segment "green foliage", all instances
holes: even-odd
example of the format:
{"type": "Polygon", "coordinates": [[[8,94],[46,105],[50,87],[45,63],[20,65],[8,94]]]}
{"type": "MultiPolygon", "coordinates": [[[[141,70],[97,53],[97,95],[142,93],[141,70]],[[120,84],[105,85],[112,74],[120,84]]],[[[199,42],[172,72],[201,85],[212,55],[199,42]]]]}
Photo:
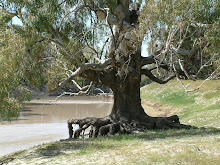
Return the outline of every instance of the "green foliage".
{"type": "Polygon", "coordinates": [[[5,22],[6,23],[9,23],[11,21],[12,17],[10,15],[6,14],[1,11],[0,12],[0,25],[3,26],[5,22]]]}
{"type": "MultiPolygon", "coordinates": [[[[219,56],[220,44],[219,46],[220,40],[220,21],[218,20],[213,23],[213,30],[211,31],[206,31],[204,35],[205,39],[207,43],[210,43],[209,47],[210,48],[205,50],[206,53],[210,54],[214,60],[213,60],[216,67],[220,66],[220,60],[219,56]]],[[[219,13],[220,11],[220,6],[218,9],[219,13]]]]}
{"type": "MultiPolygon", "coordinates": [[[[48,61],[46,57],[47,57],[47,52],[45,51],[49,48],[42,43],[35,44],[33,48],[31,45],[33,43],[25,43],[26,49],[24,53],[25,53],[25,60],[23,61],[24,65],[23,70],[23,77],[27,85],[30,87],[37,89],[41,88],[45,84],[47,63],[48,61]]],[[[32,40],[27,40],[27,42],[30,41],[32,40]]]]}
{"type": "Polygon", "coordinates": [[[53,88],[67,76],[65,72],[69,69],[72,70],[75,66],[79,66],[85,60],[81,50],[84,48],[85,40],[89,43],[92,39],[90,27],[86,24],[88,17],[88,9],[81,9],[76,13],[75,9],[78,3],[78,0],[73,1],[69,0],[62,2],[55,0],[35,0],[31,1],[21,0],[0,1],[0,22],[1,28],[0,55],[1,69],[0,71],[3,76],[0,79],[1,84],[0,89],[1,114],[0,119],[10,119],[18,116],[19,110],[22,106],[23,101],[28,100],[27,93],[21,87],[21,85],[32,87],[36,90],[41,89],[47,83],[49,89],[53,88]],[[16,14],[23,24],[22,26],[12,24],[12,19],[16,14]],[[85,34],[83,34],[84,31],[89,31],[85,34]],[[82,36],[83,40],[80,40],[82,36]]]}
{"type": "MultiPolygon", "coordinates": [[[[171,50],[168,51],[165,56],[161,57],[165,62],[165,63],[169,63],[172,58],[172,61],[182,60],[184,64],[183,64],[188,73],[196,73],[200,67],[212,59],[214,66],[209,69],[204,70],[199,74],[200,76],[207,75],[214,71],[219,65],[219,53],[220,49],[219,44],[220,36],[219,15],[220,9],[218,0],[186,0],[182,1],[162,0],[154,1],[156,0],[150,0],[144,5],[139,19],[140,23],[140,28],[139,34],[141,39],[147,35],[149,41],[149,54],[154,53],[158,48],[153,43],[159,40],[161,44],[162,43],[170,42],[169,41],[172,33],[176,35],[172,36],[172,41],[169,45],[188,51],[195,49],[190,56],[181,56],[176,54],[172,54],[171,50]],[[194,25],[192,24],[197,23],[194,25]]],[[[174,65],[178,68],[180,66],[174,65]]]]}
{"type": "Polygon", "coordinates": [[[57,60],[53,60],[50,64],[47,69],[47,86],[48,90],[51,90],[57,86],[57,84],[63,80],[64,80],[64,79],[67,75],[66,76],[66,71],[65,66],[62,66],[67,64],[65,63],[66,64],[62,63],[60,64],[61,60],[60,62],[59,57],[57,60]]]}
{"type": "Polygon", "coordinates": [[[23,43],[22,38],[18,35],[14,34],[10,29],[4,29],[0,35],[0,67],[1,65],[0,73],[1,77],[0,78],[0,119],[10,119],[19,115],[19,111],[22,106],[23,101],[27,99],[28,97],[27,92],[20,88],[18,88],[22,78],[22,74],[21,70],[23,57],[22,58],[23,48],[23,43]]]}
{"type": "Polygon", "coordinates": [[[20,109],[23,105],[24,101],[29,100],[31,94],[23,87],[28,86],[37,89],[45,85],[45,66],[45,58],[46,54],[44,50],[47,49],[43,43],[38,43],[33,46],[34,41],[32,37],[38,38],[36,35],[29,33],[21,33],[28,30],[22,27],[18,27],[12,28],[3,26],[0,34],[0,67],[1,65],[0,74],[2,75],[0,78],[0,114],[0,120],[5,119],[10,120],[17,117],[19,115],[20,109]]]}

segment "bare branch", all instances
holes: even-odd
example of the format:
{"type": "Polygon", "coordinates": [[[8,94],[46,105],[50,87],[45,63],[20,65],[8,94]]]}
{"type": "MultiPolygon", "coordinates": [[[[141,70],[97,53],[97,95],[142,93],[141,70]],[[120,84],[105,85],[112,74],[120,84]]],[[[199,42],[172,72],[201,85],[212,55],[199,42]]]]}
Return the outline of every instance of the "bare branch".
{"type": "Polygon", "coordinates": [[[72,80],[73,84],[80,90],[82,90],[82,87],[74,80],[72,80]]]}
{"type": "Polygon", "coordinates": [[[105,93],[102,89],[98,88],[95,88],[95,90],[97,90],[101,92],[102,94],[106,94],[105,93]]]}
{"type": "Polygon", "coordinates": [[[170,45],[172,42],[173,38],[176,34],[180,28],[180,26],[178,26],[171,31],[171,29],[170,27],[169,36],[168,34],[167,40],[165,44],[165,47],[158,56],[160,56],[162,54],[166,54],[166,53],[169,49],[170,45]]]}
{"type": "MultiPolygon", "coordinates": [[[[66,72],[66,75],[69,77],[72,73],[73,75],[73,71],[72,70],[68,70],[67,66],[64,64],[63,64],[65,68],[66,72]],[[69,74],[70,71],[71,74],[69,74]]],[[[75,80],[71,80],[76,87],[80,90],[82,90],[82,88],[75,80]]]]}
{"type": "Polygon", "coordinates": [[[191,26],[195,27],[206,28],[211,28],[212,26],[212,24],[207,24],[199,23],[195,21],[192,21],[191,24],[191,26]]]}
{"type": "Polygon", "coordinates": [[[108,38],[103,45],[102,49],[101,50],[100,57],[98,58],[102,59],[102,57],[104,49],[105,48],[107,43],[108,43],[109,39],[110,38],[108,38]]]}
{"type": "Polygon", "coordinates": [[[200,67],[200,68],[195,76],[196,78],[200,72],[206,67],[212,66],[213,65],[212,60],[211,58],[210,60],[200,67]],[[209,63],[210,63],[210,64],[209,65],[209,63]]]}
{"type": "Polygon", "coordinates": [[[72,96],[80,96],[88,94],[94,86],[94,83],[92,82],[91,81],[90,85],[88,85],[82,88],[78,93],[68,92],[64,92],[56,98],[56,101],[63,96],[67,95],[72,96]],[[84,90],[86,91],[83,91],[84,90]]]}
{"type": "Polygon", "coordinates": [[[181,85],[184,89],[188,96],[190,96],[186,87],[179,77],[180,76],[176,76],[177,80],[181,85]]]}
{"type": "Polygon", "coordinates": [[[200,89],[200,88],[207,80],[211,80],[214,76],[216,72],[217,72],[219,68],[218,68],[207,78],[196,88],[192,90],[187,90],[188,92],[192,92],[200,89]]]}
{"type": "Polygon", "coordinates": [[[180,82],[180,83],[184,89],[185,91],[188,95],[189,97],[189,92],[192,92],[200,89],[201,86],[208,80],[210,80],[215,77],[216,72],[219,70],[219,67],[207,78],[196,88],[192,90],[188,90],[184,84],[181,80],[178,75],[178,71],[177,73],[175,66],[173,64],[173,68],[176,74],[177,81],[180,82]]]}
{"type": "Polygon", "coordinates": [[[188,56],[189,60],[196,51],[198,47],[197,46],[193,46],[191,50],[190,51],[179,48],[176,48],[172,43],[170,47],[170,48],[173,53],[183,56],[188,56]]]}
{"type": "Polygon", "coordinates": [[[112,59],[108,59],[102,63],[87,63],[80,67],[67,78],[63,81],[55,88],[48,92],[51,94],[55,92],[60,89],[67,84],[76,77],[83,73],[84,71],[89,70],[101,71],[105,69],[105,68],[111,64],[112,64],[112,59]]]}
{"type": "Polygon", "coordinates": [[[99,56],[99,54],[95,48],[91,47],[87,41],[86,40],[87,47],[93,51],[97,56],[98,58],[99,56]]]}
{"type": "Polygon", "coordinates": [[[175,67],[175,65],[173,65],[173,68],[175,72],[177,81],[181,84],[185,91],[188,95],[189,96],[187,89],[183,83],[182,83],[181,79],[180,79],[177,71],[175,67]]]}
{"type": "Polygon", "coordinates": [[[182,71],[184,72],[188,79],[190,79],[190,77],[188,73],[183,66],[180,59],[178,59],[179,64],[182,71]]]}
{"type": "Polygon", "coordinates": [[[82,95],[87,94],[88,94],[94,86],[94,81],[93,83],[91,80],[90,85],[86,86],[86,88],[81,88],[84,89],[88,88],[86,89],[88,90],[84,91],[81,90],[79,93],[80,95],[84,94],[82,95]]]}

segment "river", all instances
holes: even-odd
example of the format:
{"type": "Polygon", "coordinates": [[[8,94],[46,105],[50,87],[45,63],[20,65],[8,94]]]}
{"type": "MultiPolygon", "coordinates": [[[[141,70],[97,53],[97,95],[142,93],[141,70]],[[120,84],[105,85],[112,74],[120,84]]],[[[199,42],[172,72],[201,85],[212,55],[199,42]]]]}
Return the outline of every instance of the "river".
{"type": "Polygon", "coordinates": [[[64,97],[57,99],[55,97],[51,97],[44,99],[36,100],[32,100],[26,103],[24,108],[21,110],[20,115],[17,120],[14,120],[10,122],[5,121],[0,123],[0,156],[1,156],[17,151],[27,149],[34,146],[45,143],[62,139],[68,139],[67,119],[81,119],[87,117],[103,117],[110,114],[113,103],[113,99],[109,98],[99,97],[64,97]]]}

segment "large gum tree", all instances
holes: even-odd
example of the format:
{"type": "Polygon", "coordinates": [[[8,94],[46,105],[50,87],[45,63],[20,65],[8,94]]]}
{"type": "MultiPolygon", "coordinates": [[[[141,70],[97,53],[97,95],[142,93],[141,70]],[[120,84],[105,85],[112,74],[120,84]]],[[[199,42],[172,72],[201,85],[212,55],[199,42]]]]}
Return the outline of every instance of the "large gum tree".
{"type": "Polygon", "coordinates": [[[141,76],[144,75],[153,81],[163,84],[176,77],[181,82],[181,78],[188,79],[195,79],[199,77],[210,79],[214,77],[218,74],[219,58],[218,54],[219,28],[219,2],[215,0],[196,0],[174,1],[156,0],[140,1],[137,3],[127,0],[25,0],[0,0],[1,18],[5,22],[4,27],[23,37],[22,41],[24,46],[23,50],[24,60],[29,59],[26,65],[23,65],[23,77],[26,81],[30,80],[40,75],[31,72],[32,76],[27,76],[27,67],[32,64],[30,61],[41,65],[35,69],[41,69],[42,73],[47,78],[48,92],[52,93],[73,82],[79,89],[79,94],[84,94],[90,90],[94,83],[98,83],[110,87],[114,95],[114,104],[110,115],[103,118],[96,118],[90,117],[83,119],[71,119],[68,121],[69,135],[71,139],[73,137],[78,138],[85,129],[90,128],[89,136],[94,137],[108,135],[113,135],[117,133],[130,133],[134,131],[142,131],[148,129],[193,128],[192,126],[181,124],[177,115],[169,117],[152,117],[146,114],[141,105],[140,88],[141,76]],[[92,83],[85,87],[81,87],[78,81],[80,77],[90,80],[92,83]],[[13,17],[19,18],[21,24],[17,25],[10,22],[13,17]],[[74,131],[71,124],[78,124],[79,128],[74,131]],[[148,47],[147,51],[141,51],[143,44],[148,47]],[[141,53],[146,52],[148,55],[141,53]]]}

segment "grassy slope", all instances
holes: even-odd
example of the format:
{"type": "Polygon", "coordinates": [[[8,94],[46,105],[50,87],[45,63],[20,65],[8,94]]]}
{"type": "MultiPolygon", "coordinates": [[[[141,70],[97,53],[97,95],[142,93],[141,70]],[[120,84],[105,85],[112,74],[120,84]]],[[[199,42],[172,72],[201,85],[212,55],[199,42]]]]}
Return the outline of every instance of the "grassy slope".
{"type": "MultiPolygon", "coordinates": [[[[94,139],[74,140],[69,140],[51,143],[35,147],[25,151],[19,152],[0,158],[0,164],[3,162],[11,164],[174,164],[217,165],[220,161],[220,131],[212,128],[204,130],[185,130],[149,131],[142,133],[127,135],[123,135],[112,137],[107,137],[94,139]]],[[[191,97],[188,96],[177,82],[173,81],[165,85],[151,84],[142,88],[142,98],[150,100],[153,102],[167,106],[179,114],[182,122],[198,126],[210,126],[219,127],[220,92],[220,81],[208,81],[198,92],[190,93],[191,97]]],[[[200,82],[193,82],[192,86],[198,86],[200,82]]]]}
{"type": "MultiPolygon", "coordinates": [[[[203,85],[199,90],[189,93],[189,97],[181,85],[176,81],[172,81],[164,85],[153,83],[142,88],[141,93],[142,99],[146,99],[164,105],[169,105],[174,109],[178,109],[180,110],[176,113],[180,116],[181,122],[188,124],[194,125],[195,126],[216,127],[220,128],[220,80],[215,80],[211,81],[206,81],[203,85]]],[[[182,81],[187,87],[189,89],[194,89],[198,87],[203,81],[182,81]]]]}

